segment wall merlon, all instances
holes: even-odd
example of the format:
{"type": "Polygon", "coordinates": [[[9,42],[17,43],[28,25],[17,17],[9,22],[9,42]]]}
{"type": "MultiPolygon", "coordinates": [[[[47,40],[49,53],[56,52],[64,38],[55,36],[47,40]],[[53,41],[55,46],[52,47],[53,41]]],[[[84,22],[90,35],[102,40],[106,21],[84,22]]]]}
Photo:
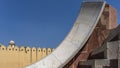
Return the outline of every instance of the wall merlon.
{"type": "Polygon", "coordinates": [[[41,48],[31,47],[33,48],[26,46],[28,47],[23,46],[19,47],[18,46],[14,44],[15,45],[9,45],[7,46],[0,44],[0,54],[1,52],[0,57],[1,62],[0,61],[1,65],[0,63],[0,68],[4,66],[4,68],[8,68],[8,66],[11,68],[22,68],[26,66],[36,62],[36,61],[40,60],[52,52],[52,48],[41,48]],[[6,67],[7,64],[11,64],[7,66],[6,67]],[[1,63],[3,63],[4,61],[4,64],[1,63]],[[15,64],[17,65],[14,65],[15,64]]]}

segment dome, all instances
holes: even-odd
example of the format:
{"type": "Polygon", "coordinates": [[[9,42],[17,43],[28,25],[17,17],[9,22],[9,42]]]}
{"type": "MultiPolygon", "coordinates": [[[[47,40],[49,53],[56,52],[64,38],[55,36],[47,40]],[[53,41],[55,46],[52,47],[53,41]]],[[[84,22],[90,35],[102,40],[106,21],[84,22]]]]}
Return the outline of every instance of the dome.
{"type": "Polygon", "coordinates": [[[12,39],[10,42],[10,45],[14,45],[15,43],[12,39]]]}

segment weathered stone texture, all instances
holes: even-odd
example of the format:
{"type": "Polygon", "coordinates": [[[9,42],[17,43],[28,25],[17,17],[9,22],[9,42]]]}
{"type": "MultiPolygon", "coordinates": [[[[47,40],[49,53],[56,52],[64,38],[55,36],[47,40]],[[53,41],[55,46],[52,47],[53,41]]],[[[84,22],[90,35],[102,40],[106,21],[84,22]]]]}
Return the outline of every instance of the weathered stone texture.
{"type": "Polygon", "coordinates": [[[117,27],[118,26],[117,21],[117,13],[116,9],[111,6],[107,4],[106,5],[99,21],[96,27],[90,37],[85,45],[85,47],[83,47],[83,49],[78,53],[80,54],[76,56],[79,56],[73,61],[71,62],[73,62],[71,66],[69,67],[72,68],[76,68],[78,64],[79,61],[83,61],[87,60],[90,53],[95,49],[101,46],[104,40],[108,37],[110,30],[117,27]]]}

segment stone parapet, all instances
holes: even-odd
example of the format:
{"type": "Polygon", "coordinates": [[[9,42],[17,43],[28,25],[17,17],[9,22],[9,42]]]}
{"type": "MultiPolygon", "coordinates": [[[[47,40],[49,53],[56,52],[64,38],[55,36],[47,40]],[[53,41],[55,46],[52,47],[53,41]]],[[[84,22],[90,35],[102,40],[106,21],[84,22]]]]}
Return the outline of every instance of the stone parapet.
{"type": "Polygon", "coordinates": [[[51,53],[53,50],[53,48],[37,48],[33,47],[33,48],[21,46],[22,47],[14,46],[15,47],[9,46],[7,47],[3,45],[0,45],[0,68],[22,68],[33,63],[38,62],[36,61],[40,60],[51,53]]]}

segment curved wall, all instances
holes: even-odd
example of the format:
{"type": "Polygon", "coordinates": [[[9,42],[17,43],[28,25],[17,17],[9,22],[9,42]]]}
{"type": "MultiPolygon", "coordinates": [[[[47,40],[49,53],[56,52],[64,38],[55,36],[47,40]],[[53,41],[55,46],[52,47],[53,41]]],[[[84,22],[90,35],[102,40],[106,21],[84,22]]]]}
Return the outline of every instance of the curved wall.
{"type": "Polygon", "coordinates": [[[83,2],[81,8],[80,12],[77,19],[76,19],[75,23],[73,27],[67,36],[60,45],[56,48],[54,52],[53,52],[49,55],[43,59],[25,68],[61,68],[71,60],[78,52],[83,46],[88,39],[91,34],[93,31],[93,30],[98,22],[99,19],[103,11],[105,4],[105,2],[83,2]]]}

